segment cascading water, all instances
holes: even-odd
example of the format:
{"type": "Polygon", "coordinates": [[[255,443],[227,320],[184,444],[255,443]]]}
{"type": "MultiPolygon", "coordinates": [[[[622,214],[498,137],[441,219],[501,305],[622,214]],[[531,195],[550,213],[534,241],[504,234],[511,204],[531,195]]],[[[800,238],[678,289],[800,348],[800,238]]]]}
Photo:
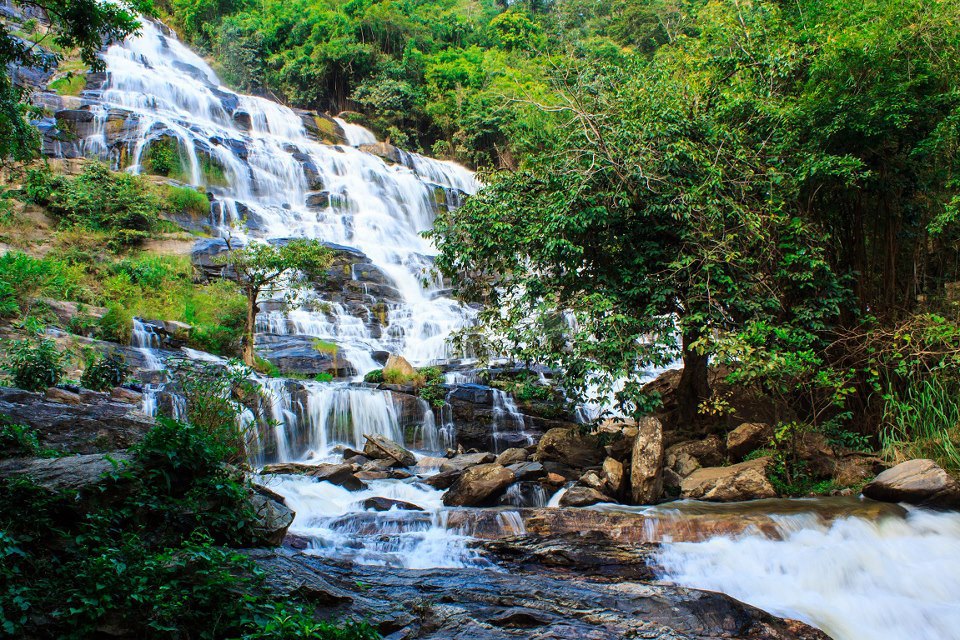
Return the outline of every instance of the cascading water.
{"type": "Polygon", "coordinates": [[[851,516],[827,525],[810,514],[780,517],[781,541],[757,534],[735,538],[717,537],[704,542],[664,544],[657,558],[665,579],[689,587],[720,591],[777,615],[799,619],[819,627],[836,640],[960,640],[960,514],[911,510],[905,518],[889,517],[874,521],[851,516]]]}
{"type": "MultiPolygon", "coordinates": [[[[350,146],[375,142],[373,134],[359,126],[331,119],[324,123],[341,128],[349,144],[337,146],[321,143],[309,134],[303,115],[269,100],[236,94],[222,87],[213,70],[198,56],[151,21],[144,21],[141,34],[105,51],[108,78],[93,109],[100,127],[81,144],[87,154],[108,155],[119,165],[122,154],[107,146],[108,112],[128,112],[127,123],[136,129],[129,157],[136,172],[150,163],[151,146],[174,141],[184,164],[182,178],[211,192],[216,198],[211,221],[223,235],[269,238],[310,237],[359,251],[385,277],[391,293],[381,327],[372,328],[367,320],[374,300],[365,300],[349,309],[328,305],[325,310],[302,309],[290,319],[295,327],[282,331],[333,341],[358,361],[352,363],[360,375],[376,364],[361,355],[380,350],[398,353],[419,365],[451,358],[446,337],[471,321],[472,312],[444,295],[442,282],[428,275],[434,248],[419,233],[430,227],[438,209],[459,202],[461,194],[475,192],[477,185],[472,173],[457,165],[395,150],[395,165],[350,146]]],[[[273,329],[282,323],[275,318],[260,323],[273,329]]]]}

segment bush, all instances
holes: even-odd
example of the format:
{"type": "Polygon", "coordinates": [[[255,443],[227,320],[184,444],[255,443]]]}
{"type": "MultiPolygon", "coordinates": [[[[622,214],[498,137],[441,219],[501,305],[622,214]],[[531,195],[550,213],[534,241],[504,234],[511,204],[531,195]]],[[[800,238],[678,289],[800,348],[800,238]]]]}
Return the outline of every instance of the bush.
{"type": "Polygon", "coordinates": [[[368,383],[379,384],[384,382],[384,374],[383,369],[376,369],[371,371],[364,375],[364,381],[368,383]]]}
{"type": "Polygon", "coordinates": [[[65,356],[59,350],[53,340],[45,338],[31,338],[8,343],[4,369],[10,376],[13,383],[16,387],[32,391],[43,391],[58,384],[65,372],[65,356]]]}
{"type": "Polygon", "coordinates": [[[177,212],[184,212],[196,217],[202,217],[207,216],[210,212],[210,202],[205,194],[191,187],[169,187],[165,194],[165,200],[170,209],[177,212]]]}
{"type": "Polygon", "coordinates": [[[117,351],[111,351],[105,354],[90,349],[86,355],[85,366],[80,382],[83,387],[97,391],[106,391],[115,387],[122,385],[129,375],[130,370],[122,354],[117,351]]]}
{"type": "Polygon", "coordinates": [[[129,342],[132,332],[132,324],[133,314],[121,304],[117,303],[109,303],[107,313],[102,316],[98,323],[99,333],[101,339],[124,344],[129,342]]]}
{"type": "Polygon", "coordinates": [[[35,429],[27,426],[16,424],[7,416],[0,414],[0,458],[5,458],[23,456],[39,456],[43,450],[40,444],[38,433],[35,429]]]}

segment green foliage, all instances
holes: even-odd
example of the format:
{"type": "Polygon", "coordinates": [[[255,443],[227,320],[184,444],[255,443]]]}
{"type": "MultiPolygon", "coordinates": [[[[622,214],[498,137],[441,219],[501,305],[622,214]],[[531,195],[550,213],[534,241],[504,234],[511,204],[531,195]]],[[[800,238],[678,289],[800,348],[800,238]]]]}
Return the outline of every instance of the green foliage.
{"type": "Polygon", "coordinates": [[[177,212],[183,212],[188,213],[192,216],[198,218],[209,215],[210,211],[210,202],[205,194],[191,187],[169,187],[164,194],[164,198],[168,207],[177,212]]]}
{"type": "Polygon", "coordinates": [[[885,409],[881,433],[881,442],[883,453],[887,458],[896,463],[915,458],[931,458],[943,467],[956,473],[960,471],[960,383],[953,375],[940,373],[921,379],[912,379],[904,391],[898,392],[891,390],[885,394],[885,409]]]}
{"type": "Polygon", "coordinates": [[[98,323],[98,333],[102,339],[122,344],[127,343],[130,339],[132,333],[133,321],[133,316],[132,312],[120,304],[116,303],[112,303],[107,306],[107,311],[101,318],[98,323]]]}
{"type": "Polygon", "coordinates": [[[85,366],[80,381],[83,387],[97,391],[107,391],[124,383],[131,372],[121,352],[115,350],[104,353],[91,349],[85,355],[85,366]]]}
{"type": "Polygon", "coordinates": [[[369,372],[364,375],[364,382],[376,384],[384,383],[384,376],[383,369],[376,369],[369,372]]]}
{"type": "Polygon", "coordinates": [[[437,408],[443,407],[446,401],[447,388],[441,384],[429,382],[419,389],[418,393],[419,397],[429,403],[432,407],[437,408]]]}
{"type": "Polygon", "coordinates": [[[5,346],[6,353],[2,365],[14,386],[31,391],[43,391],[58,384],[65,372],[66,355],[62,353],[52,339],[32,336],[25,339],[9,342],[5,346]]]}
{"type": "Polygon", "coordinates": [[[290,638],[309,631],[316,638],[363,640],[379,637],[369,626],[350,622],[343,626],[312,622],[311,609],[295,598],[280,601],[265,594],[262,575],[249,558],[219,544],[243,544],[254,539],[250,527],[253,517],[245,481],[222,464],[223,445],[205,430],[161,419],[135,449],[132,463],[119,467],[102,481],[105,500],[85,501],[86,513],[78,513],[77,493],[44,490],[24,477],[0,480],[0,625],[6,635],[16,636],[33,633],[40,623],[50,637],[81,638],[98,634],[106,625],[142,637],[248,638],[290,638]]]}
{"type": "Polygon", "coordinates": [[[23,456],[41,456],[47,454],[40,443],[38,431],[34,428],[14,423],[8,416],[0,414],[0,458],[5,458],[23,456]]]}
{"type": "Polygon", "coordinates": [[[320,372],[314,376],[314,381],[319,382],[332,382],[334,378],[333,374],[326,372],[320,372]]]}
{"type": "Polygon", "coordinates": [[[125,173],[114,173],[101,163],[91,163],[76,177],[53,174],[46,167],[28,172],[25,192],[31,201],[44,206],[58,218],[62,227],[76,227],[89,230],[110,232],[114,235],[111,241],[117,248],[137,244],[157,230],[160,224],[159,212],[161,208],[161,201],[141,177],[125,173]]]}
{"type": "Polygon", "coordinates": [[[185,160],[182,154],[178,140],[170,138],[161,138],[151,142],[145,151],[142,160],[142,164],[145,171],[152,174],[182,180],[189,178],[185,165],[185,160]]]}
{"type": "Polygon", "coordinates": [[[79,96],[86,86],[86,76],[81,74],[70,74],[57,79],[49,84],[48,89],[62,96],[79,96]]]}

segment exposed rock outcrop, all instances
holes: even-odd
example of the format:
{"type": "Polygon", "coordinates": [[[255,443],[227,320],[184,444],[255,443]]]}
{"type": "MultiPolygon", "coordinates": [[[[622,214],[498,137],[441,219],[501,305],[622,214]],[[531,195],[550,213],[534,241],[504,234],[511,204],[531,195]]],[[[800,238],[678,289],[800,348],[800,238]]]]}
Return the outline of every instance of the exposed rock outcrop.
{"type": "Polygon", "coordinates": [[[726,467],[706,467],[698,469],[684,479],[681,484],[681,497],[710,501],[727,502],[776,497],[776,491],[766,476],[765,471],[770,459],[765,457],[726,467]]]}
{"type": "Polygon", "coordinates": [[[960,483],[931,459],[915,459],[898,465],[881,473],[863,489],[863,495],[872,499],[887,502],[901,502],[918,505],[945,508],[960,508],[960,483]]]}
{"type": "Polygon", "coordinates": [[[484,506],[492,503],[500,496],[515,479],[513,472],[498,464],[492,463],[473,466],[466,470],[443,495],[443,503],[448,506],[484,506]]]}
{"type": "Polygon", "coordinates": [[[638,433],[634,443],[631,464],[631,496],[634,504],[650,504],[658,500],[661,494],[663,485],[662,472],[664,455],[663,432],[662,425],[658,419],[651,417],[645,417],[638,422],[638,433]]]}
{"type": "Polygon", "coordinates": [[[416,465],[416,456],[411,452],[400,445],[380,435],[375,434],[366,436],[366,443],[364,447],[363,454],[372,460],[392,460],[396,465],[408,467],[416,465]]]}

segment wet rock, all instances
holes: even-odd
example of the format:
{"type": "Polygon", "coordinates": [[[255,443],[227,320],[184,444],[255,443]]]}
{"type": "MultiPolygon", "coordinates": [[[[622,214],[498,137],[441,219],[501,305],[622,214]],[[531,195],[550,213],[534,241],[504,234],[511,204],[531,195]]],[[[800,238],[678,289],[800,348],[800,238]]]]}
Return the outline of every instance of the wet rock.
{"type": "Polygon", "coordinates": [[[376,143],[359,145],[358,150],[375,155],[376,155],[391,163],[398,164],[403,164],[401,152],[397,147],[385,142],[378,142],[376,143]]]}
{"type": "Polygon", "coordinates": [[[365,456],[373,460],[391,459],[401,466],[414,466],[416,463],[416,456],[412,453],[400,445],[380,435],[365,435],[366,441],[363,452],[365,456]]]}
{"type": "Polygon", "coordinates": [[[363,508],[380,512],[387,511],[394,508],[399,510],[416,511],[424,511],[423,507],[407,502],[378,496],[374,496],[363,501],[363,508]]]}
{"type": "Polygon", "coordinates": [[[534,457],[537,461],[549,461],[558,462],[567,466],[581,468],[599,465],[605,456],[604,450],[600,447],[598,438],[593,435],[581,433],[579,428],[553,428],[546,432],[538,443],[537,452],[534,457]]]}
{"type": "Polygon", "coordinates": [[[518,481],[524,481],[537,480],[544,477],[546,473],[543,465],[538,462],[533,461],[509,465],[507,468],[513,472],[518,481]]]}
{"type": "Polygon", "coordinates": [[[381,473],[388,477],[390,476],[390,472],[395,465],[399,464],[395,459],[391,458],[383,458],[385,459],[371,460],[363,464],[361,468],[363,472],[372,473],[381,473]]]}
{"type": "Polygon", "coordinates": [[[77,453],[92,453],[126,448],[140,441],[153,424],[153,420],[128,403],[115,400],[108,394],[84,390],[79,393],[80,402],[67,404],[46,399],[42,394],[6,387],[0,387],[0,413],[9,416],[13,422],[29,426],[38,430],[42,444],[46,447],[77,453]]]}
{"type": "Polygon", "coordinates": [[[361,490],[367,488],[366,484],[356,477],[355,472],[356,468],[352,465],[343,463],[338,464],[324,463],[314,465],[299,463],[279,463],[265,465],[260,472],[264,474],[291,475],[305,475],[320,481],[326,481],[352,491],[361,490]]]}
{"type": "Polygon", "coordinates": [[[494,462],[498,458],[494,454],[481,452],[481,453],[462,454],[443,461],[440,466],[440,471],[443,472],[458,470],[462,471],[477,465],[494,462]]]}
{"type": "Polygon", "coordinates": [[[278,546],[283,543],[289,527],[293,521],[296,514],[286,505],[282,496],[261,485],[255,483],[252,485],[253,491],[250,501],[255,513],[256,519],[252,527],[259,544],[271,546],[278,546]]]}
{"type": "Polygon", "coordinates": [[[443,495],[443,503],[447,506],[482,506],[494,502],[516,478],[511,471],[500,465],[493,463],[483,464],[469,468],[463,474],[443,495]]]}
{"type": "Polygon", "coordinates": [[[351,602],[353,598],[349,592],[329,582],[322,573],[311,569],[307,564],[296,561],[293,556],[280,550],[273,552],[266,550],[257,549],[246,552],[248,556],[264,571],[265,585],[272,595],[285,599],[302,599],[317,605],[337,605],[351,602]]]}
{"type": "Polygon", "coordinates": [[[451,487],[463,474],[463,470],[453,470],[449,471],[443,472],[425,478],[422,482],[427,485],[439,490],[445,490],[451,487]]]}
{"type": "Polygon", "coordinates": [[[247,112],[243,110],[236,110],[232,116],[234,122],[241,130],[250,131],[252,128],[252,122],[251,115],[247,112]]]}
{"type": "Polygon", "coordinates": [[[527,451],[522,448],[515,448],[508,448],[496,457],[496,462],[503,466],[507,466],[524,462],[529,458],[527,451]]]}
{"type": "Polygon", "coordinates": [[[305,206],[310,209],[326,209],[330,204],[330,193],[325,191],[320,191],[320,192],[308,194],[305,200],[305,206]]]}
{"type": "Polygon", "coordinates": [[[895,466],[881,473],[863,489],[863,495],[872,499],[885,502],[902,502],[910,504],[943,508],[960,508],[960,483],[931,459],[915,459],[895,466]]]}
{"type": "Polygon", "coordinates": [[[314,376],[320,373],[328,373],[336,377],[350,377],[356,375],[356,369],[351,362],[336,352],[317,349],[315,338],[309,336],[256,334],[256,348],[259,356],[269,361],[282,372],[314,376]]]}
{"type": "Polygon", "coordinates": [[[634,442],[631,464],[631,496],[634,504],[650,504],[654,502],[660,497],[662,490],[662,471],[664,455],[663,430],[660,421],[652,417],[645,417],[638,422],[638,434],[634,442]]]}
{"type": "Polygon", "coordinates": [[[747,454],[768,444],[773,434],[773,430],[771,426],[765,423],[750,422],[752,423],[743,423],[727,434],[726,447],[728,456],[733,460],[742,460],[747,454]]]}
{"type": "Polygon", "coordinates": [[[561,507],[584,507],[603,502],[610,502],[613,500],[596,489],[590,487],[582,486],[575,486],[564,492],[559,501],[561,507]]]}
{"type": "Polygon", "coordinates": [[[762,458],[726,467],[704,467],[695,471],[681,482],[681,497],[708,501],[729,502],[776,497],[776,492],[766,476],[765,471],[771,458],[762,458]]]}

